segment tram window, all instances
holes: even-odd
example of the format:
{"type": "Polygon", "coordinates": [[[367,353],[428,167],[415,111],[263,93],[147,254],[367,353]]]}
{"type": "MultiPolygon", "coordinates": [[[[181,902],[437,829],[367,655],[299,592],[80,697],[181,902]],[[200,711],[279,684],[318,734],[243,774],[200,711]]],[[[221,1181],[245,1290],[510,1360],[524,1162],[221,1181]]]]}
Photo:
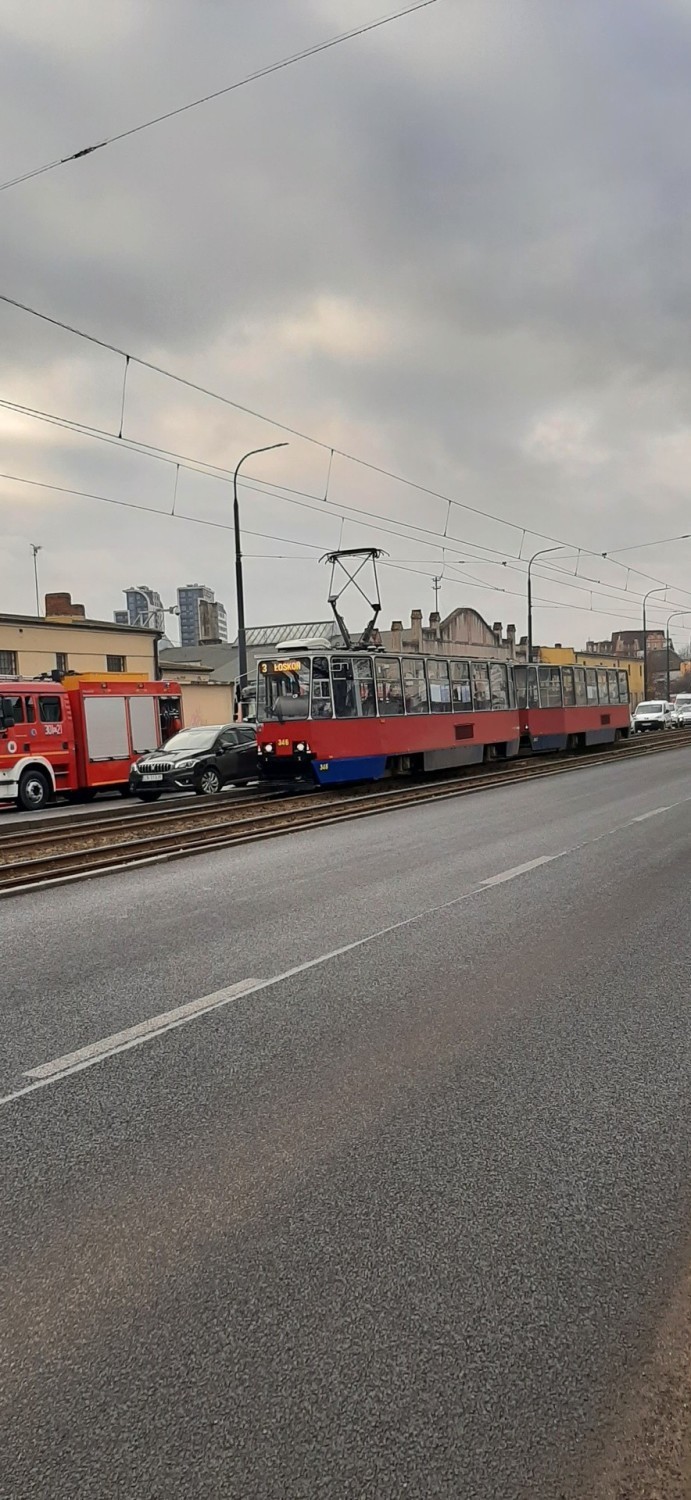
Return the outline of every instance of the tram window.
{"type": "Polygon", "coordinates": [[[473,699],[475,711],[485,711],[491,709],[491,700],[488,665],[484,662],[471,662],[471,668],[473,695],[473,699]]]}
{"type": "Polygon", "coordinates": [[[610,703],[614,704],[619,702],[619,692],[618,675],[616,671],[610,670],[608,674],[609,693],[610,703]]]}
{"type": "Polygon", "coordinates": [[[375,671],[379,709],[380,716],[395,716],[404,714],[404,705],[400,661],[396,658],[375,657],[375,671]]]}
{"type": "Polygon", "coordinates": [[[586,706],[587,700],[585,668],[577,666],[573,668],[575,688],[575,700],[577,706],[586,706]]]}
{"type": "Polygon", "coordinates": [[[502,663],[494,662],[489,665],[489,672],[491,695],[491,705],[493,710],[500,711],[508,709],[509,705],[507,671],[507,667],[502,663]]]}
{"type": "Polygon", "coordinates": [[[574,675],[574,669],[569,667],[562,668],[562,678],[563,698],[564,706],[568,707],[575,706],[576,702],[574,675]]]}
{"type": "Polygon", "coordinates": [[[428,659],[427,665],[430,699],[430,707],[432,712],[449,712],[451,708],[451,696],[449,674],[449,663],[445,660],[434,660],[428,659]]]}
{"type": "Polygon", "coordinates": [[[513,677],[517,706],[521,709],[527,709],[527,667],[520,665],[513,666],[513,677]]]}
{"type": "Polygon", "coordinates": [[[624,670],[618,671],[619,687],[619,699],[621,703],[629,703],[629,686],[628,673],[624,670]]]}
{"type": "Polygon", "coordinates": [[[377,711],[375,693],[372,661],[368,658],[355,658],[355,673],[357,681],[359,700],[359,711],[362,717],[375,717],[377,711]]]}
{"type": "Polygon", "coordinates": [[[516,708],[516,696],[513,670],[512,666],[508,666],[507,669],[508,691],[508,698],[509,708],[514,709],[516,708]]]}
{"type": "Polygon", "coordinates": [[[332,718],[333,714],[331,692],[331,686],[328,657],[315,657],[312,661],[312,683],[311,718],[316,719],[332,718]]]}
{"type": "Polygon", "coordinates": [[[586,685],[587,701],[588,705],[597,705],[598,699],[597,674],[595,668],[586,668],[586,685]]]}
{"type": "Polygon", "coordinates": [[[452,661],[450,664],[451,692],[452,708],[454,712],[472,712],[472,698],[470,678],[470,664],[466,661],[452,661]]]}
{"type": "Polygon", "coordinates": [[[538,681],[538,670],[535,666],[531,665],[527,668],[528,680],[528,709],[539,708],[540,704],[538,681]]]}
{"type": "Polygon", "coordinates": [[[405,707],[407,714],[419,714],[429,712],[424,658],[404,658],[402,663],[405,707]]]}
{"type": "Polygon", "coordinates": [[[39,708],[39,717],[42,722],[53,723],[60,723],[62,720],[62,707],[60,698],[51,696],[40,696],[38,700],[39,708]]]}
{"type": "Polygon", "coordinates": [[[354,674],[354,663],[352,658],[334,657],[332,661],[333,690],[335,717],[340,718],[352,718],[358,716],[357,699],[354,674]]]}
{"type": "Polygon", "coordinates": [[[608,675],[606,670],[602,669],[597,669],[597,681],[599,704],[606,704],[610,702],[609,692],[608,675]]]}
{"type": "Polygon", "coordinates": [[[0,700],[0,709],[6,724],[19,724],[24,722],[24,701],[21,697],[7,696],[3,696],[0,700]]]}
{"type": "Polygon", "coordinates": [[[540,694],[540,707],[545,708],[556,708],[562,706],[562,696],[560,670],[555,666],[539,666],[538,671],[540,694]]]}

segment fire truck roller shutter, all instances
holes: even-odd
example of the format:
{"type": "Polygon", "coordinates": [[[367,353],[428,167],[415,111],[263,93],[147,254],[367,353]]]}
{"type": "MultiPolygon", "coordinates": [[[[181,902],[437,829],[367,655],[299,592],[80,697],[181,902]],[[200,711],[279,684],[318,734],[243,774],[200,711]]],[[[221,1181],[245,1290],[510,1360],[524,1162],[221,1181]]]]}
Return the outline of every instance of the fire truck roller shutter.
{"type": "Polygon", "coordinates": [[[139,754],[158,748],[157,713],[157,705],[153,697],[147,695],[128,698],[132,752],[139,754]]]}
{"type": "Polygon", "coordinates": [[[84,711],[89,762],[117,760],[129,760],[130,754],[127,720],[126,701],[124,697],[84,696],[84,711]]]}

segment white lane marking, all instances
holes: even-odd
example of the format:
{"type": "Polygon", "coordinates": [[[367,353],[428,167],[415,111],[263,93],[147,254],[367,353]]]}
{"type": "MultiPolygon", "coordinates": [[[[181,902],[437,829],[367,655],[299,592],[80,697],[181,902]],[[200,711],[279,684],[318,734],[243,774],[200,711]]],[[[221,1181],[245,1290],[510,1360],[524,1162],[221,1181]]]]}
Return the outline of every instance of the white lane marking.
{"type": "MultiPolygon", "coordinates": [[[[143,1032],[140,1027],[133,1028],[138,1034],[107,1053],[100,1051],[59,1071],[49,1071],[53,1064],[47,1064],[24,1075],[35,1080],[0,1099],[1,1107],[86,1069],[108,1057],[140,1045],[158,1035],[181,1026],[208,1010],[212,1010],[238,995],[250,995],[262,992],[394,933],[409,927],[433,915],[455,908],[519,873],[585,849],[632,826],[634,821],[643,821],[644,814],[636,820],[629,820],[555,854],[542,857],[495,877],[491,877],[456,898],[426,908],[414,914],[263,981],[248,980],[179,1008],[186,1013],[157,1030],[143,1032]],[[33,1077],[39,1071],[47,1076],[33,1077]]],[[[667,807],[656,809],[655,813],[670,810],[691,801],[690,794],[667,807]]],[[[82,1052],[91,1052],[93,1048],[84,1048],[82,1052]]]]}
{"type": "MultiPolygon", "coordinates": [[[[179,1009],[192,1012],[154,1031],[139,1034],[141,1028],[132,1028],[138,1032],[137,1036],[125,1041],[108,1051],[101,1051],[99,1043],[81,1050],[94,1054],[65,1066],[58,1072],[52,1062],[23,1075],[32,1078],[32,1082],[0,1098],[0,1108],[29,1094],[69,1077],[101,1062],[106,1058],[141,1045],[163,1032],[182,1026],[195,1017],[224,1003],[231,990],[223,990],[219,1001],[217,995],[208,996],[179,1009]]],[[[436,904],[398,921],[262,981],[245,981],[240,984],[237,992],[246,995],[257,994],[371,944],[384,937],[409,927],[435,914],[453,909],[484,891],[480,885],[447,902],[436,904]]],[[[65,1064],[69,1056],[78,1054],[69,1054],[56,1062],[65,1064]]]]}
{"type": "Polygon", "coordinates": [[[491,887],[514,879],[538,867],[563,857],[570,850],[563,850],[556,853],[539,857],[512,868],[506,870],[486,879],[481,882],[481,887],[491,887]]]}
{"type": "Polygon", "coordinates": [[[120,1051],[125,1050],[178,1027],[196,1016],[221,1007],[240,995],[256,988],[258,981],[250,978],[151,1018],[28,1071],[23,1076],[33,1079],[49,1080],[58,1075],[76,1071],[78,1066],[88,1066],[120,1051]]]}
{"type": "Polygon", "coordinates": [[[631,820],[632,823],[641,823],[649,819],[671,810],[669,805],[664,805],[636,817],[631,820]]]}

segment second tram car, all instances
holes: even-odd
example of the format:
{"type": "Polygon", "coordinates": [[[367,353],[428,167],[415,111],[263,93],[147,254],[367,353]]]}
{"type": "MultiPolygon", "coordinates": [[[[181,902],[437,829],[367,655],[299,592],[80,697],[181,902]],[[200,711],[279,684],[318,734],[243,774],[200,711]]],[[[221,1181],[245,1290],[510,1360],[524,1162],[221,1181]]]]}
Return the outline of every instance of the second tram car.
{"type": "Polygon", "coordinates": [[[611,743],[629,735],[630,729],[629,685],[626,671],[579,666],[527,665],[514,664],[513,673],[520,718],[522,744],[536,753],[582,748],[611,743]]]}

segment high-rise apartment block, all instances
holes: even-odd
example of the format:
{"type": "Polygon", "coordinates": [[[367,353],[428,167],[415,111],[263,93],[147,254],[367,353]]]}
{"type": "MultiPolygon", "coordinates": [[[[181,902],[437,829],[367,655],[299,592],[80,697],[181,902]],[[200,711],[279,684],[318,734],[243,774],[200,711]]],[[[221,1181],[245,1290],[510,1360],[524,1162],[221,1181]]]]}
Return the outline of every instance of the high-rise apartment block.
{"type": "Polygon", "coordinates": [[[213,590],[206,585],[190,584],[178,589],[177,593],[180,623],[180,642],[182,646],[194,647],[204,643],[218,642],[225,643],[228,638],[227,617],[225,607],[215,599],[213,590]]]}

